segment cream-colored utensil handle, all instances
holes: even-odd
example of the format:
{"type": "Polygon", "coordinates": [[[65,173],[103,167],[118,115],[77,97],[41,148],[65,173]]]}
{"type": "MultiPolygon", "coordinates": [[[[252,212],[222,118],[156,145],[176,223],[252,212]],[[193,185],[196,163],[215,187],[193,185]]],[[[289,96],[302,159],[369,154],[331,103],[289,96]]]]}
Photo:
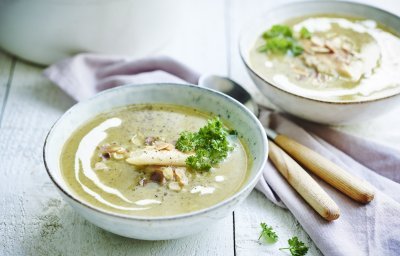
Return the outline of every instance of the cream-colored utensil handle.
{"type": "Polygon", "coordinates": [[[274,141],[293,158],[304,167],[312,172],[331,185],[358,202],[367,203],[373,200],[375,192],[372,186],[367,182],[359,178],[352,175],[351,174],[321,155],[307,147],[283,135],[279,135],[275,137],[274,141]]]}
{"type": "Polygon", "coordinates": [[[286,153],[273,142],[269,141],[269,156],[274,165],[287,181],[319,215],[329,221],[337,219],[340,215],[340,211],[338,206],[310,175],[286,153]]]}

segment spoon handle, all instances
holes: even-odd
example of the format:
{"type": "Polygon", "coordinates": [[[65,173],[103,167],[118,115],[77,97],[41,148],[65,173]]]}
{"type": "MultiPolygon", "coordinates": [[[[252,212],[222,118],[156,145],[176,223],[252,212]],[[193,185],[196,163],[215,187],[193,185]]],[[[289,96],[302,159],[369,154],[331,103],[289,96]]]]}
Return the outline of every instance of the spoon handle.
{"type": "Polygon", "coordinates": [[[340,211],[338,206],[310,175],[286,153],[273,142],[269,141],[269,157],[277,169],[288,182],[303,198],[320,216],[329,221],[337,219],[340,215],[340,211]]]}
{"type": "Polygon", "coordinates": [[[363,203],[369,203],[374,197],[374,190],[369,183],[351,174],[321,155],[307,147],[283,135],[278,134],[274,139],[275,142],[292,157],[304,167],[312,172],[328,183],[356,201],[363,203]]]}

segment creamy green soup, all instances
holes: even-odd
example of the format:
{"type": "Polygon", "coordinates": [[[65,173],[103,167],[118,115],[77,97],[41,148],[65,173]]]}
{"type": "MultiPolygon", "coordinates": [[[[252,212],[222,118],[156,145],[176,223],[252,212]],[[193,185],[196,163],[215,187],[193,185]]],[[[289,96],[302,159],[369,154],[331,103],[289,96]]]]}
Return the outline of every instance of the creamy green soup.
{"type": "Polygon", "coordinates": [[[319,15],[294,18],[283,23],[290,28],[296,41],[303,51],[296,56],[289,51],[285,54],[279,54],[271,52],[260,52],[260,48],[265,44],[265,38],[259,37],[250,51],[249,56],[249,63],[256,73],[281,88],[298,95],[321,100],[336,102],[348,102],[375,99],[392,95],[400,92],[400,40],[398,36],[392,33],[373,20],[362,19],[331,15],[319,15]],[[302,35],[302,30],[307,31],[307,36],[302,35]]]}
{"type": "Polygon", "coordinates": [[[207,171],[200,171],[187,168],[184,160],[190,152],[181,152],[174,147],[177,141],[183,131],[195,132],[205,125],[212,115],[193,109],[170,105],[133,105],[127,107],[119,108],[99,115],[75,131],[65,145],[61,157],[61,167],[63,175],[68,184],[77,196],[91,205],[113,212],[143,216],[167,216],[185,213],[202,209],[213,205],[232,195],[240,189],[247,177],[250,164],[245,147],[237,135],[229,135],[228,139],[232,148],[225,160],[207,171]]]}

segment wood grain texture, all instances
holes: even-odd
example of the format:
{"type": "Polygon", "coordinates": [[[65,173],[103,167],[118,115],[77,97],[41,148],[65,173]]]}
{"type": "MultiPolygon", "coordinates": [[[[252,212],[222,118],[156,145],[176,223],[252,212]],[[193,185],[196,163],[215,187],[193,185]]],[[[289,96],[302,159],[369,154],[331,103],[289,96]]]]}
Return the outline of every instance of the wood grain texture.
{"type": "Polygon", "coordinates": [[[320,216],[329,221],[335,220],[340,217],[340,212],[339,208],[335,202],[305,170],[284,151],[273,142],[269,141],[269,157],[276,168],[287,181],[302,197],[320,216]]]}
{"type": "Polygon", "coordinates": [[[375,192],[372,186],[367,182],[351,174],[321,155],[310,149],[283,135],[278,135],[274,140],[276,143],[298,162],[307,169],[311,171],[322,179],[353,199],[362,203],[369,203],[374,197],[375,192]]]}
{"type": "Polygon", "coordinates": [[[286,256],[291,255],[278,249],[287,245],[287,241],[294,236],[298,236],[298,238],[310,247],[307,256],[312,255],[323,255],[313,243],[311,239],[304,231],[298,222],[288,210],[279,207],[266,200],[265,195],[255,190],[250,195],[235,212],[236,247],[236,255],[243,256],[281,255],[286,256]],[[273,227],[279,237],[278,241],[275,243],[270,243],[258,240],[261,231],[260,224],[262,221],[273,227]]]}
{"type": "Polygon", "coordinates": [[[2,115],[3,117],[4,107],[8,96],[10,85],[12,81],[12,76],[15,64],[15,60],[10,56],[0,51],[0,123],[1,125],[2,115]]]}

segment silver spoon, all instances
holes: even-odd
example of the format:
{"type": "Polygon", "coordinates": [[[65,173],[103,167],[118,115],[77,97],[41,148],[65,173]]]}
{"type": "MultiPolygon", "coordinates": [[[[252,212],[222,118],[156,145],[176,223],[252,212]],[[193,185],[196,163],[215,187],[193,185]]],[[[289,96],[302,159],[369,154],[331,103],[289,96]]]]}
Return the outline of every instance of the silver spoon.
{"type": "Polygon", "coordinates": [[[200,77],[199,82],[198,81],[199,86],[205,87],[216,90],[230,96],[235,99],[247,107],[254,115],[259,116],[259,109],[257,103],[253,99],[249,92],[240,85],[234,81],[228,78],[220,76],[212,75],[204,75],[200,77]]]}
{"type": "MultiPolygon", "coordinates": [[[[275,131],[265,127],[266,135],[273,141],[280,146],[280,148],[270,141],[270,152],[269,156],[277,168],[288,181],[318,213],[325,218],[331,220],[339,217],[339,209],[335,203],[315,181],[308,174],[303,168],[287,155],[288,153],[301,164],[308,169],[334,187],[355,200],[364,203],[370,202],[374,197],[374,190],[368,183],[350,174],[329,160],[314,151],[283,135],[279,134],[275,131]]],[[[249,92],[239,84],[229,78],[213,75],[204,75],[199,80],[199,85],[222,92],[234,98],[243,104],[253,113],[258,117],[259,113],[259,109],[257,104],[249,92]]]]}

